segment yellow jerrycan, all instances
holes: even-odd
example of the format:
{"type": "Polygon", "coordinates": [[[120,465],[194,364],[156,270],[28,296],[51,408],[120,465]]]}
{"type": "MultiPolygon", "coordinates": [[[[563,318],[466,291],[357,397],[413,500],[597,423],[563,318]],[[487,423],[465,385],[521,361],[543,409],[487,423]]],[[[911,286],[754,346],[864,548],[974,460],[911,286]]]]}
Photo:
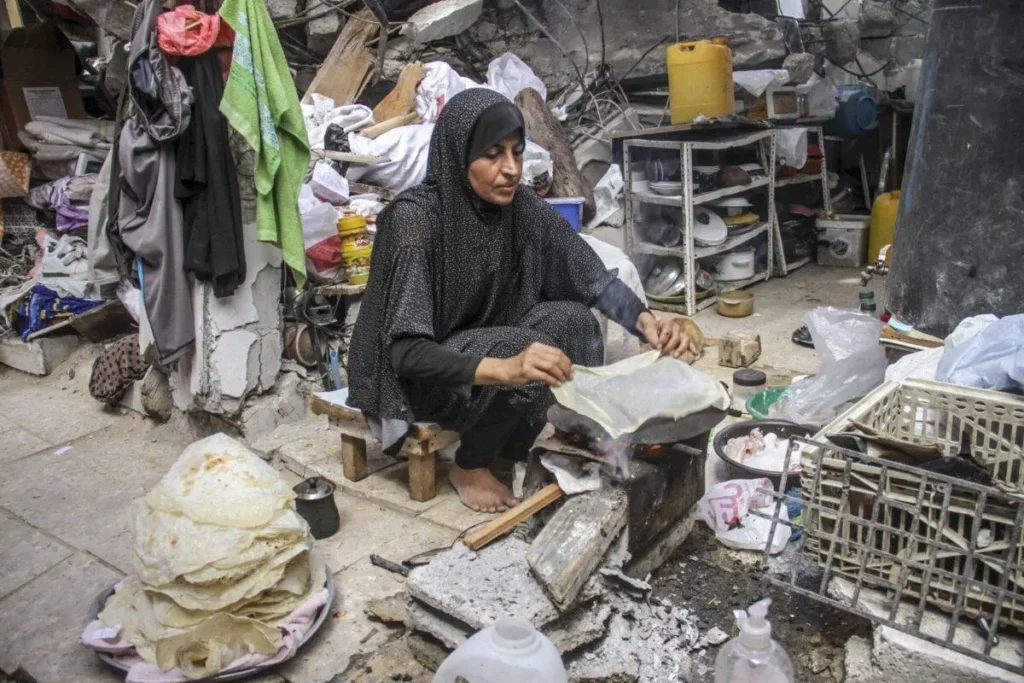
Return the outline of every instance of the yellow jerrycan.
{"type": "MultiPolygon", "coordinates": [[[[869,263],[875,262],[882,247],[888,244],[893,244],[900,193],[897,189],[880,195],[875,200],[872,207],[869,230],[869,246],[868,259],[869,263]]],[[[885,264],[891,260],[891,250],[885,264]]]]}
{"type": "Polygon", "coordinates": [[[670,97],[670,118],[672,124],[690,123],[701,114],[709,118],[734,114],[735,100],[733,87],[732,54],[724,37],[711,40],[704,39],[693,42],[673,44],[667,49],[666,58],[670,97]]]}

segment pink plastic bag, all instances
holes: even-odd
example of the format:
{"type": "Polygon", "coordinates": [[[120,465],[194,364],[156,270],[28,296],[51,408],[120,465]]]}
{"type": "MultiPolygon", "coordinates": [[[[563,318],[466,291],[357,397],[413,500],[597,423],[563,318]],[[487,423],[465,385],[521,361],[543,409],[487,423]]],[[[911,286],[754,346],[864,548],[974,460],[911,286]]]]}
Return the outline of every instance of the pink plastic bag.
{"type": "Polygon", "coordinates": [[[222,22],[218,14],[206,14],[198,11],[191,5],[181,5],[172,10],[161,14],[157,18],[158,44],[161,51],[168,55],[195,56],[205,53],[212,47],[226,47],[232,45],[234,36],[232,29],[226,22],[222,22]]]}
{"type": "MultiPolygon", "coordinates": [[[[715,533],[718,540],[724,545],[737,549],[763,551],[768,544],[772,521],[750,513],[753,508],[769,516],[774,515],[776,503],[770,493],[762,493],[758,489],[773,490],[773,485],[768,478],[748,480],[733,480],[720,483],[711,488],[698,503],[698,511],[704,521],[715,533]]],[[[771,554],[777,554],[784,549],[792,532],[788,525],[779,522],[772,537],[771,554]]],[[[787,507],[782,504],[778,518],[784,522],[789,520],[787,507]]]]}

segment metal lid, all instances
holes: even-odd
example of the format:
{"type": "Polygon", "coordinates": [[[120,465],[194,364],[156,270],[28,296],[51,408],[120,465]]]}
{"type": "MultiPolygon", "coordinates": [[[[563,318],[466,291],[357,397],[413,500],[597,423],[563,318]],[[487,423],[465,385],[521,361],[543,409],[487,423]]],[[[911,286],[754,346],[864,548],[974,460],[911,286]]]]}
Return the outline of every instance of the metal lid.
{"type": "Polygon", "coordinates": [[[767,379],[765,373],[761,371],[752,369],[742,369],[736,371],[733,375],[733,386],[755,387],[765,385],[767,379]]]}
{"type": "Polygon", "coordinates": [[[318,500],[330,497],[334,492],[336,488],[335,484],[326,478],[314,476],[302,481],[293,488],[299,500],[309,501],[318,500]]]}

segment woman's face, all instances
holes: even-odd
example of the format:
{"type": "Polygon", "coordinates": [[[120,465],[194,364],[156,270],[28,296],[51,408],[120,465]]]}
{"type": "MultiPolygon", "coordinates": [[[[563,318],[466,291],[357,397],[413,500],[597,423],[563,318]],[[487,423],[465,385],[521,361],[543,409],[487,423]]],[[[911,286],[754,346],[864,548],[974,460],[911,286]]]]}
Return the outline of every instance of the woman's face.
{"type": "Polygon", "coordinates": [[[476,195],[486,202],[501,206],[509,205],[513,199],[521,178],[524,143],[519,135],[513,134],[488,148],[482,155],[471,162],[468,172],[469,182],[476,195]]]}

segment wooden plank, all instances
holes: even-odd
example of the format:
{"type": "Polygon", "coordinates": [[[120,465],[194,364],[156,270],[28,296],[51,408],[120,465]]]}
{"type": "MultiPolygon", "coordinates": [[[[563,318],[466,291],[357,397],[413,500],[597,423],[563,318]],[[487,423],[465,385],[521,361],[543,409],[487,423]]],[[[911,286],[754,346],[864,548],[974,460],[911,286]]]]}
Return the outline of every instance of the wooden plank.
{"type": "Polygon", "coordinates": [[[374,55],[365,49],[366,43],[378,35],[380,28],[370,10],[364,9],[348,19],[326,59],[318,70],[304,97],[304,101],[309,102],[313,93],[320,94],[333,99],[336,106],[354,103],[367,84],[374,61],[374,55]]]}
{"type": "Polygon", "coordinates": [[[357,437],[341,433],[343,474],[348,481],[360,481],[368,476],[368,471],[366,447],[366,440],[357,437]]]}
{"type": "Polygon", "coordinates": [[[415,112],[415,106],[416,88],[426,75],[426,70],[422,63],[416,62],[405,65],[402,70],[395,86],[377,105],[373,110],[374,120],[380,122],[384,122],[396,117],[408,115],[415,112]]]}
{"type": "Polygon", "coordinates": [[[351,153],[313,148],[311,154],[311,159],[326,159],[343,162],[368,165],[386,163],[391,160],[386,157],[367,155],[360,155],[351,153]]]}
{"type": "Polygon", "coordinates": [[[572,607],[580,591],[626,524],[628,507],[626,493],[620,488],[606,488],[573,496],[551,519],[533,542],[527,560],[534,575],[560,610],[565,611],[572,607]]]}
{"type": "Polygon", "coordinates": [[[414,111],[409,113],[389,118],[356,133],[369,139],[374,139],[387,132],[401,126],[413,124],[419,122],[420,118],[418,113],[414,111]]]}
{"type": "Polygon", "coordinates": [[[19,5],[18,0],[5,0],[6,10],[10,30],[11,29],[20,28],[24,26],[23,19],[19,5]]]}
{"type": "Polygon", "coordinates": [[[477,550],[487,545],[498,538],[508,533],[517,525],[563,497],[564,493],[556,482],[545,487],[515,507],[467,535],[463,542],[470,549],[477,550]]]}

